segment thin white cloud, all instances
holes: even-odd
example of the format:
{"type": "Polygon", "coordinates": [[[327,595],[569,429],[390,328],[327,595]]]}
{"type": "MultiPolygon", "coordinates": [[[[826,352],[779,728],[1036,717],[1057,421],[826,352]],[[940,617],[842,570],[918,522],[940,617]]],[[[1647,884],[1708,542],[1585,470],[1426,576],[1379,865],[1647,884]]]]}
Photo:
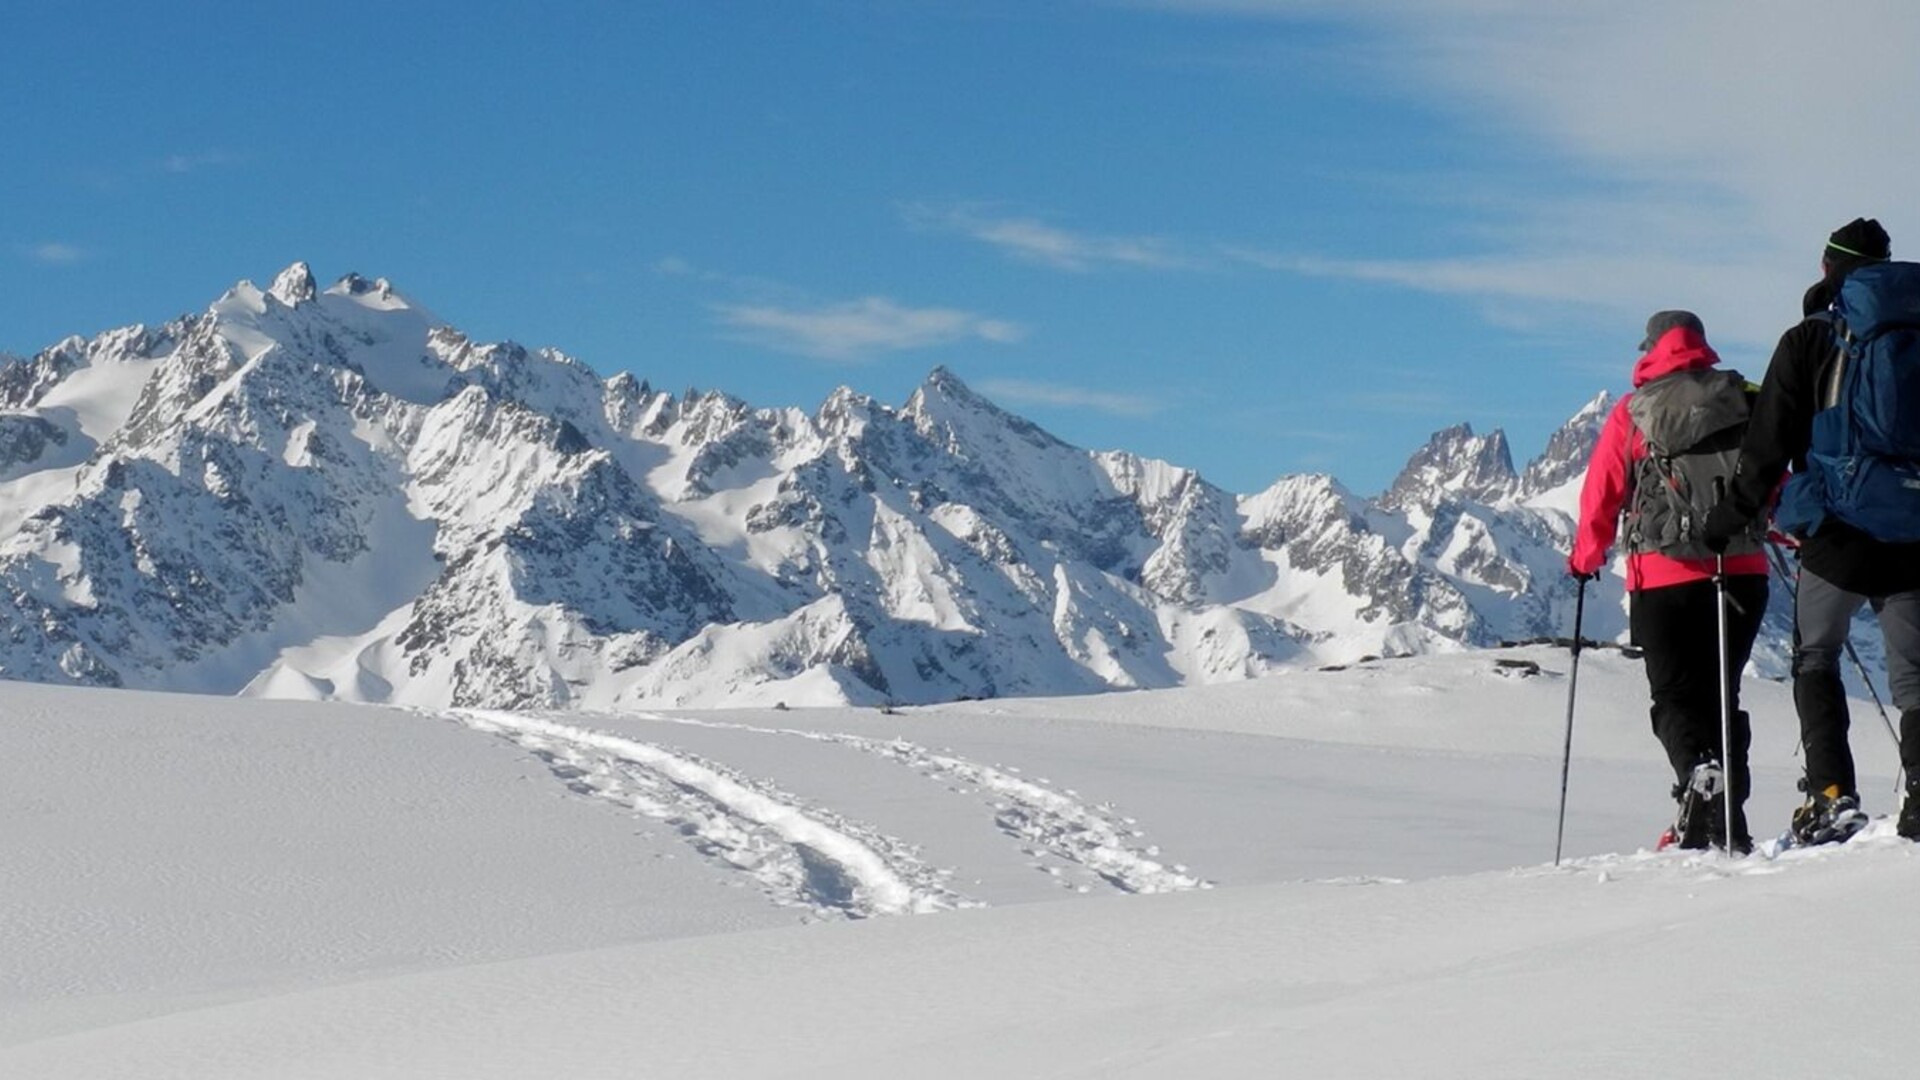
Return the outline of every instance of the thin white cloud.
{"type": "Polygon", "coordinates": [[[1350,444],[1360,441],[1357,433],[1349,430],[1331,431],[1294,428],[1277,429],[1272,433],[1272,437],[1279,440],[1289,440],[1328,444],[1350,444]]]}
{"type": "Polygon", "coordinates": [[[78,178],[89,189],[102,193],[120,193],[136,185],[155,182],[161,175],[184,176],[212,169],[240,165],[247,161],[246,155],[218,149],[198,153],[179,152],[132,162],[117,162],[113,165],[86,168],[78,178]]]}
{"type": "Polygon", "coordinates": [[[1150,415],[1160,410],[1162,403],[1151,398],[1073,386],[1014,379],[989,379],[976,384],[982,393],[1002,403],[1086,409],[1118,416],[1138,417],[1150,415]]]}
{"type": "Polygon", "coordinates": [[[237,155],[221,149],[197,153],[173,153],[160,160],[158,166],[162,171],[178,175],[182,175],[212,168],[237,164],[242,159],[237,155]]]}
{"type": "Polygon", "coordinates": [[[1457,393],[1416,390],[1374,392],[1349,396],[1346,400],[1347,405],[1362,412],[1395,415],[1455,414],[1466,404],[1457,393]]]}
{"type": "Polygon", "coordinates": [[[656,259],[650,266],[651,272],[660,277],[682,279],[705,285],[720,286],[739,295],[751,295],[758,304],[777,307],[784,305],[804,305],[807,301],[804,291],[793,286],[769,279],[721,271],[698,265],[678,255],[669,255],[656,259]]]}
{"type": "Polygon", "coordinates": [[[1452,14],[1475,13],[1506,16],[1531,10],[1538,0],[1109,0],[1116,6],[1186,13],[1241,16],[1276,19],[1285,19],[1332,14],[1349,16],[1362,12],[1373,17],[1411,16],[1425,9],[1441,9],[1452,14]]]}
{"type": "Polygon", "coordinates": [[[1358,0],[1105,0],[1112,7],[1160,11],[1177,14],[1242,17],[1258,19],[1291,19],[1349,12],[1357,5],[1358,0]]]}
{"type": "Polygon", "coordinates": [[[1811,281],[1823,232],[1811,241],[1812,255],[1767,257],[1722,248],[1690,255],[1682,251],[1615,252],[1596,242],[1586,248],[1543,253],[1528,247],[1495,254],[1425,259],[1340,259],[1236,250],[1235,257],[1248,265],[1306,276],[1343,279],[1400,289],[1462,297],[1478,303],[1489,322],[1509,330],[1539,332],[1574,319],[1589,325],[1619,325],[1622,342],[1636,341],[1641,319],[1655,310],[1679,307],[1699,312],[1715,342],[1768,345],[1799,316],[1800,290],[1811,281]],[[1804,262],[1807,273],[1793,273],[1804,262]]]}
{"type": "Polygon", "coordinates": [[[1015,258],[1069,270],[1085,271],[1104,266],[1125,266],[1147,268],[1186,268],[1194,265],[1192,257],[1173,242],[1153,236],[1102,235],[1072,231],[1034,218],[990,214],[971,207],[937,207],[914,205],[903,208],[903,216],[917,226],[958,233],[994,247],[1015,258]]]}
{"type": "Polygon", "coordinates": [[[1598,253],[1580,256],[1505,255],[1417,260],[1366,260],[1274,256],[1261,261],[1260,265],[1303,275],[1367,281],[1433,293],[1494,296],[1561,303],[1625,303],[1630,296],[1648,291],[1650,282],[1677,294],[1717,292],[1713,287],[1702,287],[1701,280],[1715,278],[1740,285],[1745,296],[1760,280],[1745,267],[1717,265],[1708,259],[1692,264],[1672,280],[1661,280],[1665,267],[1652,266],[1636,256],[1598,253]]]}
{"type": "Polygon", "coordinates": [[[26,257],[42,264],[60,266],[73,265],[85,260],[88,253],[83,249],[73,244],[62,242],[44,242],[22,247],[18,250],[26,257]]]}
{"type": "MultiPolygon", "coordinates": [[[[1764,345],[1797,316],[1799,293],[1817,272],[1818,250],[1827,233],[1855,216],[1878,217],[1894,236],[1896,255],[1920,241],[1920,215],[1912,211],[1911,177],[1920,174],[1920,143],[1912,139],[1911,102],[1920,98],[1920,7],[1900,0],[1865,0],[1845,6],[1846,35],[1812,33],[1805,6],[1777,0],[1712,0],[1683,4],[1625,0],[1604,4],[1547,4],[1500,0],[1110,0],[1117,5],[1185,16],[1244,20],[1253,32],[1283,34],[1293,20],[1339,21],[1359,32],[1331,45],[1356,81],[1441,115],[1512,163],[1497,174],[1432,173],[1418,198],[1457,208],[1446,229],[1416,238],[1421,249],[1452,243],[1456,250],[1435,258],[1403,259],[1395,251],[1347,252],[1337,261],[1298,251],[1273,257],[1268,267],[1469,297],[1491,308],[1563,301],[1578,318],[1629,322],[1659,307],[1711,308],[1726,339],[1764,345]]],[[[1410,162],[1394,184],[1421,182],[1418,164],[1410,162]]]]}
{"type": "Polygon", "coordinates": [[[863,361],[887,353],[943,346],[971,340],[1000,344],[1014,343],[1025,337],[1025,329],[1014,323],[947,308],[909,308],[882,297],[867,297],[859,300],[811,308],[719,304],[715,309],[721,321],[737,339],[780,351],[840,362],[863,361]]]}

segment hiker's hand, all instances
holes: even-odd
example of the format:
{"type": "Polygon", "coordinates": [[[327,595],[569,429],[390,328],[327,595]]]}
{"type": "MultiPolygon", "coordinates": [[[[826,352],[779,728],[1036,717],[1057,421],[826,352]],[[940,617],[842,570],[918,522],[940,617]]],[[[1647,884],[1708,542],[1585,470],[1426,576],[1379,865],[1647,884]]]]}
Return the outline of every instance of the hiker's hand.
{"type": "Polygon", "coordinates": [[[1743,532],[1748,522],[1726,502],[1715,505],[1709,512],[1702,526],[1702,540],[1706,547],[1716,554],[1723,554],[1729,547],[1734,537],[1743,532]]]}
{"type": "Polygon", "coordinates": [[[1570,557],[1567,566],[1567,573],[1576,580],[1584,582],[1597,580],[1601,574],[1598,569],[1583,571],[1570,557]]]}

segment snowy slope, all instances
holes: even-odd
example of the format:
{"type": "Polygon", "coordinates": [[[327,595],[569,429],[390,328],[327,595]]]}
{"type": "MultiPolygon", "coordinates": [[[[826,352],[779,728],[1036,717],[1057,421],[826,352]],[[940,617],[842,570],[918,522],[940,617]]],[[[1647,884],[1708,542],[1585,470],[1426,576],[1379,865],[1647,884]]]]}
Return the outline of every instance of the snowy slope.
{"type": "MultiPolygon", "coordinates": [[[[754,407],[716,390],[666,394],[625,373],[607,380],[559,350],[475,342],[384,280],[348,275],[324,289],[297,263],[263,289],[243,280],[200,313],[155,328],[131,327],[0,363],[0,618],[18,630],[0,639],[0,676],[45,682],[442,707],[567,708],[915,703],[1211,684],[1371,655],[1443,652],[1567,633],[1573,596],[1562,570],[1574,484],[1609,402],[1603,394],[1580,410],[1526,469],[1515,470],[1505,436],[1458,426],[1435,434],[1382,497],[1362,499],[1326,476],[1284,476],[1265,492],[1239,497],[1174,464],[1068,445],[938,369],[899,407],[841,388],[813,411],[754,407]]],[[[1592,603],[1594,634],[1612,637],[1625,625],[1617,580],[1592,603]]],[[[1760,670],[1780,671],[1777,646],[1761,652],[1760,670]]]]}
{"type": "MultiPolygon", "coordinates": [[[[521,713],[258,701],[0,684],[0,957],[0,1075],[58,1078],[696,1076],[1660,1076],[1730,1068],[1743,1076],[1883,1076],[1902,1055],[1916,849],[1879,827],[1847,847],[1741,860],[1639,851],[1664,822],[1667,776],[1648,733],[1638,666],[1607,650],[1582,657],[1565,866],[1550,867],[1568,667],[1565,652],[1537,647],[1381,661],[1214,686],[1068,699],[971,702],[886,714],[870,709],[521,713]]],[[[1756,718],[1756,829],[1778,827],[1796,798],[1793,715],[1785,686],[1750,679],[1746,702],[1756,718]]],[[[1856,725],[1869,810],[1891,811],[1891,750],[1864,711],[1856,725]]]]}

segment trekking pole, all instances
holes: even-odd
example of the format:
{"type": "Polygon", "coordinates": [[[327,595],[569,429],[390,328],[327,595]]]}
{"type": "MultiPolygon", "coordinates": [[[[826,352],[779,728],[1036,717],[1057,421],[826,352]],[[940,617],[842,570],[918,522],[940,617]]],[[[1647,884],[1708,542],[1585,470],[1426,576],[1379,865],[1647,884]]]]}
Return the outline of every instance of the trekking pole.
{"type": "Polygon", "coordinates": [[[1560,865],[1562,856],[1573,728],[1579,661],[1581,649],[1585,590],[1588,579],[1581,575],[1578,579],[1569,682],[1569,689],[1560,788],[1558,821],[1554,866],[1560,865]]]}
{"type": "MultiPolygon", "coordinates": [[[[1787,591],[1793,610],[1790,614],[1790,619],[1795,625],[1793,629],[1792,640],[1797,644],[1797,585],[1782,544],[1770,538],[1764,544],[1769,560],[1770,567],[1777,575],[1787,591]]],[[[1798,757],[1804,748],[1804,735],[1795,745],[1795,756],[1798,757]]],[[[1851,655],[1851,642],[1849,638],[1848,650],[1851,655]]]]}
{"type": "MultiPolygon", "coordinates": [[[[1731,676],[1728,670],[1730,659],[1727,592],[1724,549],[1715,553],[1715,570],[1713,579],[1717,600],[1718,662],[1721,710],[1722,762],[1724,788],[1722,794],[1727,855],[1732,856],[1735,847],[1733,778],[1731,729],[1732,725],[1731,676]]],[[[1724,503],[1726,485],[1724,477],[1715,477],[1713,484],[1715,506],[1724,503]]]]}
{"type": "MultiPolygon", "coordinates": [[[[1845,650],[1872,699],[1899,756],[1901,749],[1901,740],[1872,679],[1853,644],[1850,630],[1845,645],[1845,650]]],[[[1780,544],[1769,541],[1767,547],[1771,562],[1788,589],[1790,599],[1797,603],[1797,589],[1780,544]]],[[[1897,766],[1896,777],[1896,794],[1904,784],[1904,765],[1897,766]]]]}

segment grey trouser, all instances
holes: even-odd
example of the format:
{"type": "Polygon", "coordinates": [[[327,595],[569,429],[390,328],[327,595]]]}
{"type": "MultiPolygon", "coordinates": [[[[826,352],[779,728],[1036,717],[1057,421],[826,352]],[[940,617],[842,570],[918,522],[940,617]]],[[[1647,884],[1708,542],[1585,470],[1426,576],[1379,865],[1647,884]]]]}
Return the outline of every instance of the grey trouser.
{"type": "Polygon", "coordinates": [[[1796,594],[1794,673],[1794,695],[1806,757],[1807,790],[1820,791],[1833,784],[1847,794],[1856,791],[1854,764],[1848,740],[1849,717],[1840,665],[1853,618],[1863,605],[1871,604],[1881,626],[1893,703],[1902,711],[1901,730],[1902,758],[1910,776],[1920,777],[1920,590],[1872,598],[1846,591],[1802,568],[1796,594]]]}
{"type": "Polygon", "coordinates": [[[1879,620],[1884,640],[1892,702],[1903,711],[1920,708],[1920,591],[1897,593],[1876,599],[1845,591],[1812,573],[1801,571],[1797,594],[1795,671],[1838,670],[1854,617],[1861,607],[1870,603],[1879,620]]]}

